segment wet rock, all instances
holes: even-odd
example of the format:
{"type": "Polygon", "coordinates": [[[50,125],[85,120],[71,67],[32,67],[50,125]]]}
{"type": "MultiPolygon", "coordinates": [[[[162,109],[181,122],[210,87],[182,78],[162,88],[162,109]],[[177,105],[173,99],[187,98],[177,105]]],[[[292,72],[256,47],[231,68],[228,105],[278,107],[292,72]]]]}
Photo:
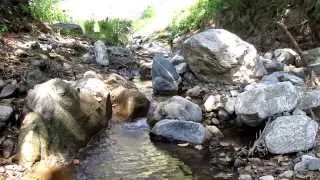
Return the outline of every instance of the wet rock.
{"type": "Polygon", "coordinates": [[[99,80],[103,79],[101,75],[96,73],[97,72],[91,71],[86,71],[83,76],[85,78],[92,78],[101,79],[99,80]]]}
{"type": "Polygon", "coordinates": [[[304,86],[304,80],[301,78],[291,74],[284,72],[275,72],[271,74],[263,77],[261,81],[262,83],[269,84],[275,84],[275,83],[288,81],[292,83],[293,85],[298,86],[304,86]]]}
{"type": "Polygon", "coordinates": [[[166,137],[164,138],[172,139],[189,142],[192,143],[197,144],[201,144],[205,142],[209,137],[209,134],[205,127],[202,124],[190,121],[178,120],[166,119],[160,121],[156,123],[151,132],[156,135],[166,137]]]}
{"type": "Polygon", "coordinates": [[[88,63],[94,62],[94,55],[89,52],[84,54],[81,56],[81,59],[84,64],[85,63],[90,64],[88,63]]]}
{"type": "Polygon", "coordinates": [[[204,104],[205,110],[208,112],[216,110],[218,110],[218,109],[223,107],[223,104],[221,102],[221,96],[219,95],[210,95],[207,99],[204,104]]]}
{"type": "Polygon", "coordinates": [[[294,171],[290,170],[288,170],[284,172],[279,175],[280,178],[288,178],[289,179],[293,177],[294,173],[294,171]]]}
{"type": "Polygon", "coordinates": [[[320,169],[320,159],[313,156],[308,155],[304,155],[301,157],[301,161],[295,164],[294,169],[295,172],[308,171],[306,170],[315,171],[319,171],[320,169]]]}
{"type": "Polygon", "coordinates": [[[287,116],[279,117],[273,121],[270,125],[270,129],[268,129],[264,138],[268,151],[274,154],[283,154],[295,152],[305,151],[315,146],[315,140],[318,130],[318,123],[307,116],[301,115],[294,115],[292,116],[287,116]]]}
{"type": "Polygon", "coordinates": [[[270,175],[265,176],[259,177],[259,180],[274,180],[274,177],[270,175]]]}
{"type": "Polygon", "coordinates": [[[252,179],[251,175],[245,174],[239,176],[239,180],[252,180],[252,179]]]}
{"type": "Polygon", "coordinates": [[[108,66],[109,64],[109,58],[107,52],[107,48],[104,43],[100,40],[99,40],[95,42],[94,47],[94,51],[96,63],[97,63],[102,66],[108,66]]]}
{"type": "Polygon", "coordinates": [[[293,50],[288,48],[283,48],[285,49],[276,49],[274,52],[274,59],[278,62],[288,65],[294,65],[296,61],[297,58],[300,58],[298,53],[293,50]]]}
{"type": "Polygon", "coordinates": [[[152,72],[152,81],[153,89],[155,94],[166,94],[177,93],[181,79],[181,78],[172,64],[167,60],[162,57],[158,56],[153,57],[152,72]]]}
{"type": "Polygon", "coordinates": [[[148,113],[150,104],[150,102],[143,93],[142,93],[135,89],[129,89],[121,86],[117,88],[116,88],[111,91],[111,103],[113,107],[113,114],[120,118],[119,120],[125,120],[130,121],[134,120],[139,117],[146,117],[148,113]]]}
{"type": "Polygon", "coordinates": [[[215,137],[221,138],[224,137],[223,133],[219,130],[220,129],[215,126],[211,126],[213,125],[209,126],[206,126],[206,127],[211,134],[215,137]]]}
{"type": "Polygon", "coordinates": [[[17,88],[18,87],[14,84],[8,84],[1,90],[0,97],[1,98],[6,98],[11,96],[16,92],[17,88]]]}
{"type": "Polygon", "coordinates": [[[281,82],[276,84],[265,86],[266,87],[256,88],[242,93],[236,98],[235,107],[235,112],[239,117],[242,123],[253,127],[258,125],[262,122],[268,117],[272,116],[272,115],[286,111],[290,111],[294,109],[298,103],[299,97],[297,90],[290,82],[281,82]]]}
{"type": "Polygon", "coordinates": [[[9,119],[13,113],[13,108],[11,106],[7,105],[0,105],[0,129],[3,129],[6,125],[9,119]]]}
{"type": "Polygon", "coordinates": [[[183,43],[183,54],[191,71],[201,80],[210,82],[223,81],[241,81],[245,80],[250,81],[250,76],[255,76],[255,72],[257,67],[257,51],[252,45],[242,40],[235,35],[223,29],[210,29],[192,36],[183,43]]]}
{"type": "Polygon", "coordinates": [[[154,113],[153,118],[154,119],[158,121],[164,119],[175,119],[180,120],[191,121],[200,122],[202,119],[202,112],[200,107],[196,104],[180,96],[173,96],[173,97],[166,101],[159,103],[154,113]]]}

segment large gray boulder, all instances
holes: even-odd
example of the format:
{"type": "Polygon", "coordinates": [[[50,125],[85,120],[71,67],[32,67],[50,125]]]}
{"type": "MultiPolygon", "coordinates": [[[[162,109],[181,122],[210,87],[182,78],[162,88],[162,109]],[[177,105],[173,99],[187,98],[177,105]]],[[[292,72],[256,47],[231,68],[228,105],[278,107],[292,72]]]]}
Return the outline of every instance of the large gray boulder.
{"type": "Polygon", "coordinates": [[[88,82],[92,83],[98,81],[91,81],[87,79],[75,83],[64,81],[60,79],[53,79],[38,85],[29,91],[26,99],[27,103],[27,107],[31,112],[26,115],[19,135],[18,152],[19,162],[29,167],[33,165],[37,161],[47,159],[49,155],[54,155],[59,161],[63,161],[69,158],[77,152],[80,147],[84,146],[93,135],[106,125],[111,116],[112,108],[109,95],[103,94],[102,90],[95,85],[90,86],[86,86],[88,82]],[[94,86],[98,88],[95,89],[91,88],[94,86]]]}
{"type": "Polygon", "coordinates": [[[157,121],[159,121],[163,119],[173,119],[190,121],[199,122],[202,120],[202,111],[200,107],[196,104],[180,96],[174,96],[166,101],[165,101],[158,104],[152,118],[157,121]]]}
{"type": "Polygon", "coordinates": [[[315,146],[315,141],[318,130],[318,123],[307,116],[303,115],[295,115],[291,116],[285,116],[279,117],[272,122],[271,121],[270,127],[267,131],[264,138],[268,151],[274,154],[283,154],[304,151],[306,151],[311,148],[315,146]]]}
{"type": "Polygon", "coordinates": [[[260,71],[260,65],[263,63],[258,63],[259,59],[257,53],[257,51],[254,46],[244,41],[237,36],[223,29],[210,29],[192,36],[183,43],[183,53],[190,69],[199,79],[210,82],[223,81],[243,81],[245,80],[250,81],[252,76],[256,76],[256,71],[260,71]]]}
{"type": "Polygon", "coordinates": [[[237,96],[235,103],[235,112],[239,117],[242,123],[251,126],[257,126],[268,117],[269,117],[275,114],[293,110],[297,106],[299,99],[299,93],[297,89],[289,82],[280,82],[275,84],[263,86],[259,88],[259,87],[242,93],[237,96]]]}
{"type": "Polygon", "coordinates": [[[208,131],[202,124],[194,122],[188,121],[179,120],[165,119],[166,120],[162,120],[155,124],[155,126],[153,127],[151,132],[156,135],[171,139],[177,140],[184,141],[196,144],[201,144],[205,142],[210,136],[210,134],[208,131]]]}
{"type": "Polygon", "coordinates": [[[11,106],[7,105],[1,105],[0,103],[0,129],[4,128],[8,121],[10,117],[13,113],[13,108],[11,106]]]}
{"type": "Polygon", "coordinates": [[[160,56],[156,56],[153,58],[152,71],[152,81],[153,89],[155,94],[166,94],[177,93],[181,79],[174,66],[166,59],[160,56]]]}

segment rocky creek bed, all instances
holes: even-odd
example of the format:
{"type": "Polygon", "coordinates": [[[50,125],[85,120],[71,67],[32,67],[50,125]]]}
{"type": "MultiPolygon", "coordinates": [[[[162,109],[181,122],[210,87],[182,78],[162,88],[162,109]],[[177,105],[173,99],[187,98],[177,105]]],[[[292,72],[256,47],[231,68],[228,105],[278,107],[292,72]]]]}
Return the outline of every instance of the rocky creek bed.
{"type": "Polygon", "coordinates": [[[320,179],[319,124],[320,92],[318,88],[319,49],[311,49],[299,54],[290,49],[280,49],[263,53],[256,50],[254,46],[242,40],[234,34],[222,29],[210,29],[192,36],[181,43],[177,51],[172,52],[167,45],[153,39],[137,37],[134,43],[125,47],[108,47],[102,41],[90,42],[80,38],[64,37],[52,34],[24,35],[10,35],[1,39],[0,50],[0,95],[1,161],[0,174],[3,179],[48,179],[53,178],[70,179],[192,179],[320,179]]]}

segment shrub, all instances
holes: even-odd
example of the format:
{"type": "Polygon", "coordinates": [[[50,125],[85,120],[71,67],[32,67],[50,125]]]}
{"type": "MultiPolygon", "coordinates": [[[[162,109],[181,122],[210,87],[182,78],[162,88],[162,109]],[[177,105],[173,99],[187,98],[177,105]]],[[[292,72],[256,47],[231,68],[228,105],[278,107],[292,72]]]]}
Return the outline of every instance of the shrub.
{"type": "Polygon", "coordinates": [[[28,8],[30,12],[33,17],[42,21],[48,22],[52,22],[56,21],[61,22],[65,21],[68,19],[66,14],[60,9],[56,6],[58,0],[30,0],[29,2],[29,6],[28,8]]]}
{"type": "Polygon", "coordinates": [[[173,21],[169,29],[173,34],[180,34],[188,32],[194,30],[199,29],[210,23],[215,18],[217,10],[221,8],[222,8],[223,4],[222,5],[222,0],[198,0],[190,8],[185,11],[179,12],[173,19],[173,21]]]}
{"type": "Polygon", "coordinates": [[[89,20],[90,21],[85,21],[82,26],[84,28],[85,36],[92,39],[101,39],[105,41],[107,45],[125,45],[129,41],[129,37],[128,37],[131,31],[132,26],[132,22],[127,20],[124,20],[116,18],[117,19],[107,19],[99,21],[89,20]],[[98,28],[95,28],[95,25],[98,25],[98,28]]]}

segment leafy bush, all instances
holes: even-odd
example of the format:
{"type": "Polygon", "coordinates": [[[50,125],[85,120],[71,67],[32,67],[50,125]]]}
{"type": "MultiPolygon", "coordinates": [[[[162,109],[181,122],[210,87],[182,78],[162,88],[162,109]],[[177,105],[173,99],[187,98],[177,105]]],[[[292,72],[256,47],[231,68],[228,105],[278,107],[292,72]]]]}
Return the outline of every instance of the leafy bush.
{"type": "Polygon", "coordinates": [[[49,22],[59,21],[60,22],[66,21],[68,19],[66,14],[60,9],[56,6],[58,0],[30,0],[29,2],[29,6],[28,8],[30,12],[33,17],[42,21],[49,22]]]}
{"type": "Polygon", "coordinates": [[[205,25],[209,23],[215,18],[217,10],[223,6],[222,0],[198,0],[190,8],[185,11],[180,12],[175,16],[171,25],[168,29],[174,34],[179,34],[184,33],[204,27],[205,25]]]}
{"type": "Polygon", "coordinates": [[[8,26],[4,24],[0,24],[0,35],[9,31],[9,27],[8,26]]]}
{"type": "Polygon", "coordinates": [[[84,22],[82,26],[84,28],[85,36],[92,39],[101,39],[105,41],[107,45],[125,45],[129,40],[128,35],[130,34],[132,26],[132,22],[127,20],[117,19],[118,18],[114,19],[109,19],[98,21],[91,20],[87,21],[84,22]],[[98,27],[97,28],[94,26],[98,25],[98,27]]]}

